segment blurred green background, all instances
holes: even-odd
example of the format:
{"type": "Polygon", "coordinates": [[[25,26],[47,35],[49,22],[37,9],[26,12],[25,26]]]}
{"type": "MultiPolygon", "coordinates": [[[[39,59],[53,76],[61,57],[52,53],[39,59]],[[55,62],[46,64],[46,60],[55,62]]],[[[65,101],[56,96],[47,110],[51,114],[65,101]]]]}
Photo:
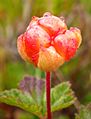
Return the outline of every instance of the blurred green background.
{"type": "MultiPolygon", "coordinates": [[[[52,74],[52,86],[56,85],[60,81],[64,81],[69,80],[72,84],[72,88],[75,92],[75,94],[78,98],[81,103],[84,104],[88,104],[91,100],[91,0],[38,0],[0,0],[0,91],[7,89],[15,88],[18,86],[19,80],[21,80],[26,74],[29,75],[38,76],[43,78],[44,76],[44,72],[42,72],[38,69],[37,69],[30,64],[25,63],[18,54],[16,44],[17,38],[20,34],[24,32],[30,21],[33,15],[38,16],[42,16],[44,12],[48,11],[58,16],[64,16],[69,29],[70,26],[75,26],[81,29],[83,41],[81,46],[76,55],[70,62],[66,62],[65,64],[52,74]],[[56,78],[58,80],[53,80],[56,78]]],[[[0,104],[0,119],[36,119],[38,118],[21,110],[17,108],[9,106],[4,104],[0,104]]],[[[53,113],[54,117],[53,119],[74,119],[74,114],[76,110],[74,106],[72,106],[67,109],[57,112],[53,113]]]]}

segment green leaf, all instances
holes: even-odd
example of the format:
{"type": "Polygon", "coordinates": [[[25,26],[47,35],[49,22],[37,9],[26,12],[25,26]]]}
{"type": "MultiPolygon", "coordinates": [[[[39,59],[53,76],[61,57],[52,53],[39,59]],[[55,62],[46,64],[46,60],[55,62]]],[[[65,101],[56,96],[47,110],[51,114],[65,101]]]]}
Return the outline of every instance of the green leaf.
{"type": "Polygon", "coordinates": [[[20,81],[19,85],[19,89],[23,91],[24,92],[28,93],[33,99],[37,104],[42,106],[42,102],[45,90],[45,81],[36,77],[30,76],[25,76],[23,80],[20,81]]]}
{"type": "MultiPolygon", "coordinates": [[[[8,91],[4,91],[0,93],[0,102],[1,102],[11,105],[19,107],[25,110],[34,114],[39,117],[47,116],[46,115],[46,98],[45,85],[45,81],[41,79],[35,78],[37,77],[31,77],[27,76],[20,82],[19,87],[20,90],[16,89],[13,89],[8,91]]],[[[53,112],[57,110],[65,108],[69,106],[74,103],[75,97],[73,96],[73,92],[70,87],[70,84],[68,82],[64,82],[60,84],[51,89],[51,104],[52,112],[53,112]]]]}
{"type": "MultiPolygon", "coordinates": [[[[70,83],[68,82],[64,82],[60,84],[51,89],[51,106],[52,112],[56,111],[60,109],[66,108],[73,104],[75,100],[75,97],[73,96],[73,92],[70,87],[70,83]]],[[[44,107],[46,103],[45,104],[46,100],[46,97],[44,97],[44,107]]]]}
{"type": "Polygon", "coordinates": [[[75,119],[91,119],[91,105],[87,105],[89,106],[82,106],[80,109],[79,114],[76,114],[76,115],[75,119]]]}
{"type": "Polygon", "coordinates": [[[26,93],[27,94],[23,94],[20,90],[16,89],[11,89],[13,90],[5,91],[0,93],[0,102],[1,102],[11,105],[19,107],[23,109],[36,115],[39,117],[41,114],[41,109],[42,107],[37,104],[33,99],[33,98],[26,93]]]}

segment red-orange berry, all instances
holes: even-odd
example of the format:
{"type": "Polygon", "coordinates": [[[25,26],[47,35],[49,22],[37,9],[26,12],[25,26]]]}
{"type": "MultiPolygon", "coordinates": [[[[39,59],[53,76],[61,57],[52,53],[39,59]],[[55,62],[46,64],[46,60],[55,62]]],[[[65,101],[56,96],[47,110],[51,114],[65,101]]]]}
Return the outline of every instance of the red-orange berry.
{"type": "Polygon", "coordinates": [[[55,70],[60,66],[66,61],[70,60],[73,57],[81,43],[82,40],[80,31],[78,28],[74,28],[72,27],[68,30],[66,25],[63,19],[52,15],[52,14],[47,12],[47,13],[44,14],[43,17],[39,18],[34,16],[31,21],[27,29],[24,34],[20,35],[18,38],[17,43],[18,51],[22,58],[27,61],[34,64],[34,65],[38,67],[42,70],[47,71],[51,71],[55,70]]]}

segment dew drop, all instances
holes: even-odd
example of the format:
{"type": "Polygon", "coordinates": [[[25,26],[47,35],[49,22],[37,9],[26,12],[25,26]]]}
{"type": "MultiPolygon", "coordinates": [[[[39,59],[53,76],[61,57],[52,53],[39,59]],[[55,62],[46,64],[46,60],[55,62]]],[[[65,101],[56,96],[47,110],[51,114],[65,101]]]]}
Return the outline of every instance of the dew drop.
{"type": "Polygon", "coordinates": [[[47,13],[44,13],[43,17],[47,17],[52,15],[51,14],[50,12],[45,12],[47,13]]]}
{"type": "Polygon", "coordinates": [[[61,21],[65,22],[65,18],[62,16],[61,15],[60,20],[63,20],[61,21]]]}

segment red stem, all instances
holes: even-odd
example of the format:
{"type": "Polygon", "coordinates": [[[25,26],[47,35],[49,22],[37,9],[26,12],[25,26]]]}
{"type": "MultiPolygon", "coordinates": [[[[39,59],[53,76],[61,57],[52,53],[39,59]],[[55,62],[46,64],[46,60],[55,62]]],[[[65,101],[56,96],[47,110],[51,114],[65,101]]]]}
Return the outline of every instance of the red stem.
{"type": "Polygon", "coordinates": [[[50,76],[50,72],[46,72],[46,94],[47,106],[47,118],[49,119],[53,118],[51,116],[51,98],[50,93],[51,85],[50,76]]]}

